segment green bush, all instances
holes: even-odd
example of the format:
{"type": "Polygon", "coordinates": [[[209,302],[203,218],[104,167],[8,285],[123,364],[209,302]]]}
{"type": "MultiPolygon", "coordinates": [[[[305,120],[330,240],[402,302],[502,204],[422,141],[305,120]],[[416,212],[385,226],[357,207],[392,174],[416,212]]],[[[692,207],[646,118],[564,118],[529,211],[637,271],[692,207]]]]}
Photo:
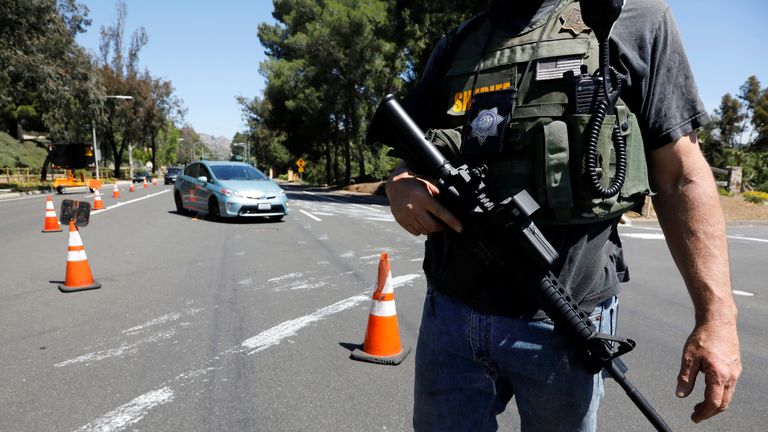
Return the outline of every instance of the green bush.
{"type": "Polygon", "coordinates": [[[32,141],[20,142],[4,132],[0,132],[0,167],[22,167],[41,168],[48,151],[32,141]]]}
{"type": "Polygon", "coordinates": [[[723,196],[727,196],[729,197],[733,195],[731,192],[724,188],[718,187],[718,191],[719,195],[723,196]]]}
{"type": "Polygon", "coordinates": [[[742,197],[747,201],[758,204],[768,204],[768,193],[764,192],[756,191],[751,191],[749,192],[742,193],[742,197]]]}
{"type": "Polygon", "coordinates": [[[19,183],[0,183],[0,189],[10,189],[17,192],[25,192],[43,190],[51,190],[51,186],[50,183],[44,182],[21,182],[19,183]]]}

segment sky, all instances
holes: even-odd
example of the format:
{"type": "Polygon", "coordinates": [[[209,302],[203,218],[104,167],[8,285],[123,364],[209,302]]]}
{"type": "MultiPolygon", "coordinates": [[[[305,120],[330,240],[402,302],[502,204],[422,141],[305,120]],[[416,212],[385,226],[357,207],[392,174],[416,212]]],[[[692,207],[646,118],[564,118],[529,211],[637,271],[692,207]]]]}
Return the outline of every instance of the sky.
{"type": "MultiPolygon", "coordinates": [[[[125,0],[127,9],[125,45],[136,28],[144,26],[150,41],[139,54],[140,69],[147,68],[152,75],[171,81],[188,110],[185,120],[199,132],[231,139],[235,133],[244,129],[240,107],[235,100],[237,96],[253,97],[261,95],[266,81],[259,73],[259,63],[265,59],[264,48],[260,45],[257,34],[258,24],[265,22],[273,23],[271,0],[125,0]]],[[[768,87],[768,2],[764,0],[667,0],[677,21],[702,99],[709,112],[716,110],[724,93],[736,94],[749,75],[756,75],[764,87],[768,87]]],[[[116,19],[116,0],[79,0],[88,7],[92,23],[87,32],[78,36],[78,42],[90,52],[98,54],[100,27],[112,25],[116,19]]]]}

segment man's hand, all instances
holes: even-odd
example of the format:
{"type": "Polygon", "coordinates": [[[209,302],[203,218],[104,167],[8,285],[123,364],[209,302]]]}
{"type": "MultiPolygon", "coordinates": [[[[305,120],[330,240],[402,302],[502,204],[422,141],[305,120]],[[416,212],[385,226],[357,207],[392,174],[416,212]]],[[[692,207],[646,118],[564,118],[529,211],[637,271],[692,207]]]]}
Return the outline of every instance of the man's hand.
{"type": "Polygon", "coordinates": [[[737,310],[732,294],[725,223],[712,173],[697,144],[695,132],[651,152],[649,172],[653,187],[658,194],[652,199],[671,253],[687,287],[694,305],[696,325],[685,345],[676,393],[679,397],[686,397],[693,389],[698,373],[705,374],[704,401],[695,406],[691,419],[697,423],[724,411],[733,397],[737,380],[741,372],[738,335],[736,330],[737,310]]]}
{"type": "Polygon", "coordinates": [[[734,394],[737,380],[741,372],[741,366],[739,352],[739,344],[735,322],[710,322],[696,327],[689,337],[685,345],[682,358],[676,393],[679,398],[687,397],[693,389],[698,372],[705,374],[705,400],[697,404],[691,417],[692,421],[698,423],[726,410],[734,394]]]}
{"type": "Polygon", "coordinates": [[[405,230],[414,235],[431,234],[442,230],[445,224],[457,232],[461,232],[462,226],[458,219],[434,198],[439,194],[438,188],[429,181],[413,176],[402,163],[393,173],[386,185],[386,192],[390,202],[391,211],[396,220],[405,230]]]}

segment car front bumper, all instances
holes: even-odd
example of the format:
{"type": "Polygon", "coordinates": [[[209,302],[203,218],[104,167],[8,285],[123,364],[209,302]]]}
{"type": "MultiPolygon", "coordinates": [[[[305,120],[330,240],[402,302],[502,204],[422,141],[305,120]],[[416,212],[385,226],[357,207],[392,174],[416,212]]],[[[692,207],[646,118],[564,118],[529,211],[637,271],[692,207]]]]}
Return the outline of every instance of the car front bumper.
{"type": "Polygon", "coordinates": [[[260,217],[283,216],[288,214],[288,199],[284,194],[283,196],[271,199],[256,199],[229,197],[220,201],[220,215],[226,217],[235,217],[239,216],[248,217],[260,217]]]}

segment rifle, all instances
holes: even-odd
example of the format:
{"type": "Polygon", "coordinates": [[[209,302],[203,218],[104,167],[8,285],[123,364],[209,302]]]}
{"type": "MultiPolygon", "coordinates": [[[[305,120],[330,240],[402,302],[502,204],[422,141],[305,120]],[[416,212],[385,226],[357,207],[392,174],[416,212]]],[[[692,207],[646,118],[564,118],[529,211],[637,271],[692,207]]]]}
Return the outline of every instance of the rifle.
{"type": "Polygon", "coordinates": [[[597,373],[604,369],[621,386],[632,401],[658,431],[671,432],[670,428],[650,404],[625,376],[628,367],[617,357],[632,350],[636,346],[635,341],[598,332],[588,316],[568,294],[564,286],[550,270],[559,255],[533,222],[531,215],[540,208],[526,190],[496,203],[485,194],[484,178],[488,169],[481,165],[471,167],[465,164],[455,168],[425,136],[425,135],[391,94],[384,97],[373,118],[369,131],[369,139],[385,143],[402,151],[408,166],[434,178],[440,191],[439,200],[461,220],[464,229],[461,233],[449,232],[482,266],[506,268],[525,283],[540,306],[554,323],[556,328],[575,348],[579,358],[590,373],[597,373]],[[512,255],[505,246],[512,242],[521,246],[525,253],[512,255]],[[525,260],[522,265],[509,265],[514,260],[525,260]]]}

